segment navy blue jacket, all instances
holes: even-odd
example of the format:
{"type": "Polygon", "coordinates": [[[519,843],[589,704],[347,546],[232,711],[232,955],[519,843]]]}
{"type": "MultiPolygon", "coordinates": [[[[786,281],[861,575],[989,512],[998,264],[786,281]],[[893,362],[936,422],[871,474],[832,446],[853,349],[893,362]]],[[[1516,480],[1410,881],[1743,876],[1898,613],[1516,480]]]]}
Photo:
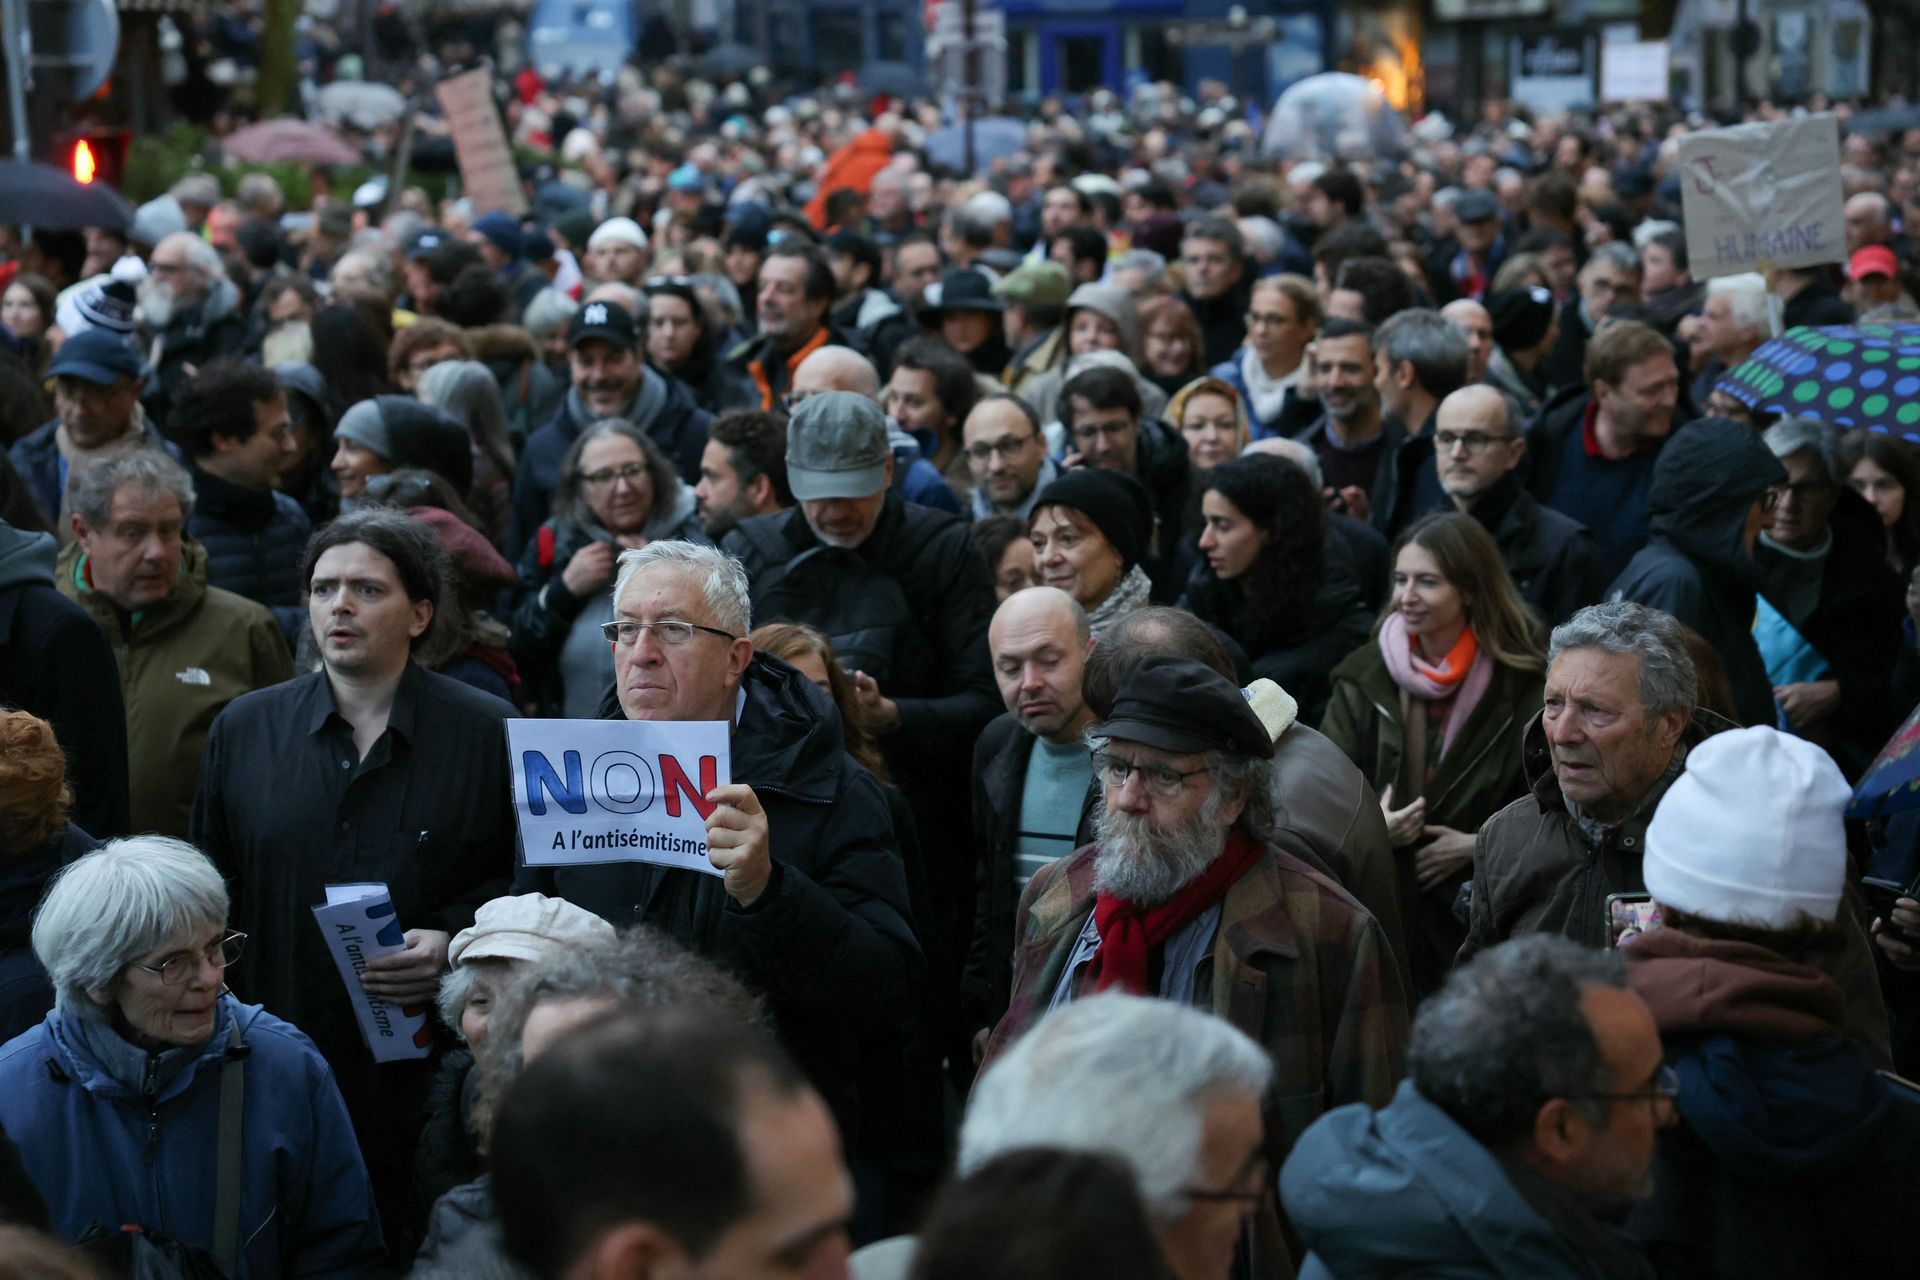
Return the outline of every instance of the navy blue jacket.
{"type": "MultiPolygon", "coordinates": [[[[50,529],[58,522],[68,468],[60,456],[55,437],[59,422],[57,416],[14,442],[9,452],[11,462],[20,475],[50,529]]],[[[168,446],[149,419],[146,426],[146,443],[174,455],[177,451],[168,446]]]]}
{"type": "Polygon", "coordinates": [[[92,1223],[140,1224],[204,1249],[212,1250],[221,1078],[231,1021],[238,1018],[246,1044],[240,1218],[241,1252],[235,1280],[268,1280],[278,1276],[359,1275],[382,1259],[383,1245],[368,1176],[331,1071],[308,1039],[291,1025],[223,994],[212,1037],[196,1058],[161,1088],[152,1106],[113,1078],[87,1047],[71,1014],[56,1012],[0,1049],[0,1126],[17,1143],[28,1174],[47,1201],[56,1235],[72,1242],[92,1223]]]}
{"type": "Polygon", "coordinates": [[[64,867],[99,846],[99,842],[69,821],[49,841],[0,869],[0,1044],[17,1036],[42,1020],[55,1003],[51,982],[31,948],[31,919],[51,878],[64,867]]]}
{"type": "MultiPolygon", "coordinates": [[[[527,542],[550,515],[560,464],[570,446],[588,423],[577,418],[572,410],[576,399],[571,392],[563,397],[557,414],[529,436],[514,477],[512,519],[504,551],[509,562],[517,562],[527,542]]],[[[648,422],[639,424],[662,450],[689,485],[699,484],[699,469],[712,415],[698,404],[685,384],[645,367],[643,378],[665,384],[666,400],[648,422]]]]}
{"type": "Polygon", "coordinates": [[[279,623],[291,650],[298,651],[298,638],[307,619],[300,577],[305,546],[312,531],[311,521],[294,498],[277,491],[259,492],[235,485],[194,465],[191,469],[196,501],[186,531],[208,551],[208,583],[265,605],[279,623]]]}

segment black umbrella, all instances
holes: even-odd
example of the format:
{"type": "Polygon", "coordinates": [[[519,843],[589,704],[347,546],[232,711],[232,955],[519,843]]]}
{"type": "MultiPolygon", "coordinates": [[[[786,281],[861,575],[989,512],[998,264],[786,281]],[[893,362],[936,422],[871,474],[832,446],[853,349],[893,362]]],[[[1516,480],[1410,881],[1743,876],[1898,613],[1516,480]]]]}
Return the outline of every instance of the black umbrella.
{"type": "Polygon", "coordinates": [[[869,94],[885,95],[902,99],[930,98],[932,91],[930,76],[907,63],[896,61],[876,61],[865,65],[857,73],[858,84],[869,94]]]}
{"type": "Polygon", "coordinates": [[[58,167],[36,162],[0,161],[0,224],[25,225],[48,230],[96,227],[122,231],[132,226],[134,209],[114,190],[103,182],[81,183],[58,167]]]}
{"type": "Polygon", "coordinates": [[[1882,135],[1920,126],[1920,105],[1905,105],[1884,107],[1856,113],[1843,122],[1846,133],[1882,135]]]}
{"type": "Polygon", "coordinates": [[[695,64],[700,75],[713,79],[725,79],[745,76],[755,68],[766,65],[769,59],[762,52],[750,46],[737,43],[723,43],[699,55],[695,64]]]}

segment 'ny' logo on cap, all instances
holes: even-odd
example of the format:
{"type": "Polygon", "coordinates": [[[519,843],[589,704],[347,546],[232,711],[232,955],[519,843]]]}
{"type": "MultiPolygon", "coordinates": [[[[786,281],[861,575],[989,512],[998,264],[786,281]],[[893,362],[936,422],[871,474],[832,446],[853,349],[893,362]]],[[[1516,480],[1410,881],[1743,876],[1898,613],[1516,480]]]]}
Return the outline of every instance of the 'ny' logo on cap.
{"type": "Polygon", "coordinates": [[[583,314],[583,324],[591,326],[605,325],[608,321],[608,314],[605,303],[594,303],[585,308],[583,314]]]}

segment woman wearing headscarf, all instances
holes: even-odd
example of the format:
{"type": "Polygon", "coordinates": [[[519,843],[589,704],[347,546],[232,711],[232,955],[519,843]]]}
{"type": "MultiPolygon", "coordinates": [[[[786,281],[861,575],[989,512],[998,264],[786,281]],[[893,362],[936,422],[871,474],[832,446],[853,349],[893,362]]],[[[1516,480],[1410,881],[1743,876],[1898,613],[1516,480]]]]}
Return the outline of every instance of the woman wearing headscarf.
{"type": "Polygon", "coordinates": [[[477,361],[458,359],[442,361],[428,368],[418,379],[416,395],[423,403],[442,410],[466,427],[471,441],[472,481],[466,497],[483,530],[497,547],[504,541],[511,515],[511,493],[516,461],[508,433],[505,407],[497,381],[485,365],[477,361]]]}
{"type": "Polygon", "coordinates": [[[698,405],[715,415],[735,409],[758,407],[758,396],[750,380],[730,372],[722,356],[724,333],[710,318],[690,277],[653,277],[644,283],[647,300],[645,349],[647,362],[659,373],[685,383],[698,405]]]}
{"type": "Polygon", "coordinates": [[[1201,498],[1202,528],[1198,546],[1205,560],[1192,570],[1181,605],[1238,642],[1250,658],[1254,674],[1273,680],[1298,701],[1302,721],[1315,722],[1327,703],[1327,671],[1366,635],[1368,614],[1344,542],[1328,537],[1324,502],[1302,469],[1273,455],[1253,454],[1223,463],[1207,474],[1201,498]]]}
{"type": "Polygon", "coordinates": [[[1445,512],[1418,521],[1402,534],[1395,547],[1391,598],[1376,623],[1374,636],[1333,669],[1333,694],[1321,729],[1366,773],[1379,798],[1400,863],[1410,962],[1416,991],[1423,996],[1435,989],[1448,971],[1466,932],[1451,908],[1471,869],[1476,832],[1488,818],[1527,790],[1521,760],[1522,731],[1541,707],[1545,663],[1539,627],[1514,588],[1497,546],[1481,524],[1465,513],[1445,512]]]}

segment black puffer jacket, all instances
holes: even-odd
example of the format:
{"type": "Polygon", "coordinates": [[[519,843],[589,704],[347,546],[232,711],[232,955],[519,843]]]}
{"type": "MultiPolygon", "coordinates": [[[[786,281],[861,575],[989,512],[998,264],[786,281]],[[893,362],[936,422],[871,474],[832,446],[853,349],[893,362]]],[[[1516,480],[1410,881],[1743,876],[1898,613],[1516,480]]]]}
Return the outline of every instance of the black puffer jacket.
{"type": "Polygon", "coordinates": [[[1700,634],[1721,657],[1741,721],[1748,726],[1775,724],[1773,690],[1751,631],[1759,572],[1743,539],[1752,504],[1771,486],[1787,483],[1785,469],[1750,428],[1726,419],[1707,419],[1674,436],[1659,455],[1649,493],[1649,540],[1608,590],[1608,600],[1627,600],[1664,610],[1700,634]]]}
{"type": "Polygon", "coordinates": [[[305,547],[313,526],[295,499],[278,491],[259,492],[241,487],[193,466],[194,506],[186,531],[208,551],[208,583],[266,606],[279,623],[291,649],[296,649],[307,618],[300,578],[305,547]]]}
{"type": "MultiPolygon", "coordinates": [[[[847,1142],[855,1141],[860,1113],[860,1045],[899,1031],[921,994],[923,959],[908,922],[907,892],[887,806],[878,782],[844,753],[840,721],[828,696],[784,662],[755,654],[741,682],[746,697],[732,745],[731,779],[753,788],[766,814],[774,872],[765,893],[747,910],[734,905],[716,876],[640,863],[521,868],[513,891],[563,897],[620,927],[644,922],[730,970],[765,998],[783,1042],[832,1106],[847,1142]]],[[[621,719],[625,714],[611,686],[601,708],[601,719],[621,719]]]]}

